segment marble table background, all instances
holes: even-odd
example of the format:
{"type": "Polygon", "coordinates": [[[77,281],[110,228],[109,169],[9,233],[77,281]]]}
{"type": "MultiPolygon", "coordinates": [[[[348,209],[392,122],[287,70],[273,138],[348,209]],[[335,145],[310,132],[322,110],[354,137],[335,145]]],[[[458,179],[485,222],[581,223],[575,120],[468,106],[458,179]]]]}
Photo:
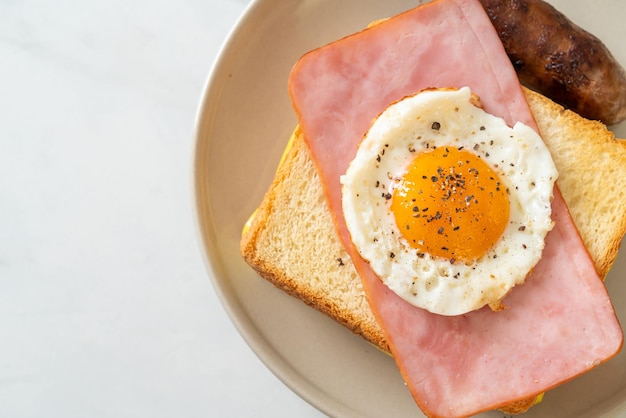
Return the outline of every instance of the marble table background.
{"type": "Polygon", "coordinates": [[[86,1],[0,0],[0,295],[0,417],[24,418],[29,417],[318,417],[323,415],[286,388],[253,354],[228,319],[215,294],[205,268],[195,223],[192,178],[195,114],[206,77],[224,39],[249,2],[245,0],[138,0],[86,1]]]}

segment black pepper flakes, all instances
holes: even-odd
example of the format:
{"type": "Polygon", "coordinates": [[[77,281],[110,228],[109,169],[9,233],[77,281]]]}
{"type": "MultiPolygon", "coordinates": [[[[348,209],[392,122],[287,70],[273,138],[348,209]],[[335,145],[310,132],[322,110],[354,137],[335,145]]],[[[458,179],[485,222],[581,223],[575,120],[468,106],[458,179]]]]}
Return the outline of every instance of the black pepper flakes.
{"type": "Polygon", "coordinates": [[[432,123],[431,128],[432,129],[437,131],[440,130],[441,126],[441,124],[440,123],[435,121],[435,122],[432,123]]]}

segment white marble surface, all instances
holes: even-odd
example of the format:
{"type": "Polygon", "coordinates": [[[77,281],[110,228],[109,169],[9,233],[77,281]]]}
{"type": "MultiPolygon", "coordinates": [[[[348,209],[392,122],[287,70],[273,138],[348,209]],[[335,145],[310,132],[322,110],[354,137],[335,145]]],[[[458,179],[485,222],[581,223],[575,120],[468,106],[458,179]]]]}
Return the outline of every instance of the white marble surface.
{"type": "Polygon", "coordinates": [[[222,42],[250,0],[142,0],[84,1],[0,0],[0,294],[0,417],[318,417],[323,415],[290,391],[262,365],[235,330],[216,297],[205,268],[196,229],[192,185],[192,162],[195,114],[205,80],[222,42]]]}

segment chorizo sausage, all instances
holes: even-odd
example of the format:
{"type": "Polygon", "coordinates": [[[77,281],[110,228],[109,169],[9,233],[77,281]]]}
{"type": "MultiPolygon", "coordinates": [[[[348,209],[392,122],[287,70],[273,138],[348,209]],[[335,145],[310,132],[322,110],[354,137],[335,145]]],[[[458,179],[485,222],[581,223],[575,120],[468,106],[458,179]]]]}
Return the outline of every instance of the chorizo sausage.
{"type": "Polygon", "coordinates": [[[601,121],[607,124],[613,124],[626,119],[626,73],[607,48],[598,38],[576,25],[551,5],[541,0],[480,0],[499,35],[506,51],[519,76],[521,83],[587,118],[601,121]]]}

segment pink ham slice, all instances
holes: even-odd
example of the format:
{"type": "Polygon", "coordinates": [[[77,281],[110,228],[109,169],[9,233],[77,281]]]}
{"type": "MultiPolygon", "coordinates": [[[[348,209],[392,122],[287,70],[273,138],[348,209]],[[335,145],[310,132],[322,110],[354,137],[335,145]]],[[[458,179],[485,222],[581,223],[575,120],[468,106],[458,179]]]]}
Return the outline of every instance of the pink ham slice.
{"type": "Polygon", "coordinates": [[[468,86],[480,96],[486,110],[502,117],[510,124],[521,121],[537,129],[516,76],[497,35],[479,3],[474,0],[438,0],[399,15],[381,24],[308,53],[294,66],[289,86],[293,104],[323,181],[340,236],[355,261],[372,309],[386,334],[399,369],[420,408],[429,416],[465,416],[500,407],[510,402],[534,396],[593,368],[616,354],[622,346],[623,335],[606,290],[593,265],[557,188],[553,205],[554,230],[549,234],[543,257],[526,284],[515,289],[505,301],[506,311],[495,313],[487,308],[457,317],[439,316],[409,305],[386,288],[353,249],[342,217],[340,176],[345,172],[372,120],[391,103],[425,88],[468,86]]]}

